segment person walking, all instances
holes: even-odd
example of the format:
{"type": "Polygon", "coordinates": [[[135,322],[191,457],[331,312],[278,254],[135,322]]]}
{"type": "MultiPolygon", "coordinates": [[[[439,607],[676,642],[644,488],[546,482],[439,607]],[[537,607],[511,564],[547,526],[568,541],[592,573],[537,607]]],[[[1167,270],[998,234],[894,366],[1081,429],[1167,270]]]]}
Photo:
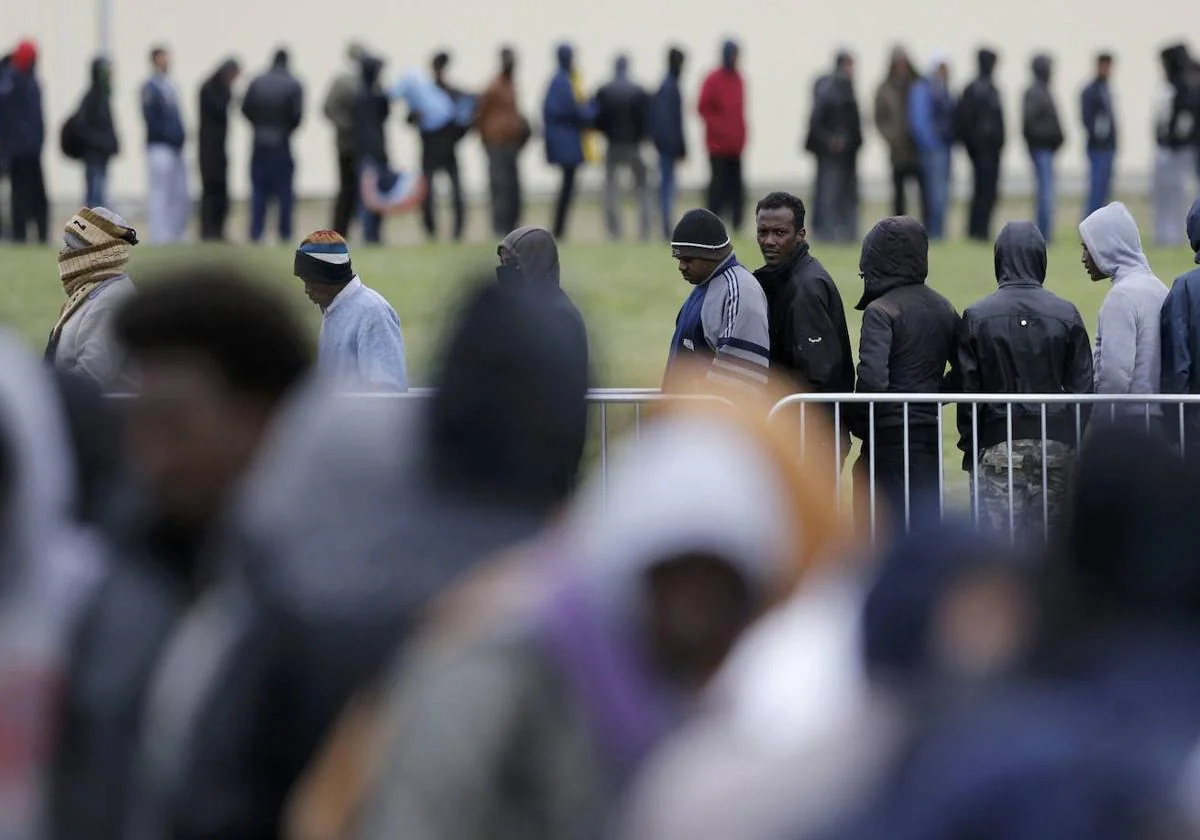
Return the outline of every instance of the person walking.
{"type": "Polygon", "coordinates": [[[1176,247],[1185,244],[1179,220],[1186,212],[1188,191],[1194,175],[1196,156],[1194,143],[1200,124],[1200,91],[1194,82],[1192,70],[1193,60],[1184,44],[1177,44],[1162,50],[1161,58],[1165,79],[1157,104],[1156,143],[1153,189],[1155,244],[1162,247],[1176,247]]]}
{"type": "MultiPolygon", "coordinates": [[[[1200,394],[1200,268],[1194,268],[1176,278],[1163,304],[1161,315],[1161,392],[1165,394],[1200,394]]],[[[1186,233],[1197,264],[1200,264],[1200,197],[1193,203],[1186,220],[1186,233]]],[[[1186,426],[1183,432],[1182,447],[1186,454],[1187,442],[1200,425],[1200,406],[1187,406],[1186,411],[1186,426]]]]}
{"type": "Polygon", "coordinates": [[[1036,189],[1035,214],[1039,229],[1049,244],[1053,239],[1053,220],[1056,200],[1054,170],[1054,158],[1065,139],[1051,87],[1052,59],[1047,54],[1038,54],[1032,61],[1033,84],[1025,91],[1023,99],[1023,134],[1034,169],[1036,189]]]}
{"type": "Polygon", "coordinates": [[[571,345],[581,347],[586,359],[588,347],[586,323],[576,306],[561,286],[561,275],[558,248],[550,231],[539,227],[527,226],[511,231],[496,247],[500,264],[496,270],[497,282],[503,285],[528,285],[554,303],[556,309],[564,315],[575,333],[571,345]]]}
{"type": "Polygon", "coordinates": [[[594,98],[595,127],[606,139],[604,202],[606,225],[610,239],[621,239],[622,231],[618,180],[622,170],[629,170],[633,177],[636,200],[639,208],[639,233],[642,241],[648,241],[651,227],[651,205],[646,164],[642,156],[642,146],[648,134],[647,123],[649,100],[645,90],[629,78],[629,57],[622,55],[615,60],[613,80],[601,87],[594,98]]]}
{"type": "Polygon", "coordinates": [[[907,200],[906,191],[908,183],[914,181],[921,187],[921,176],[917,147],[909,117],[911,91],[918,80],[916,72],[904,48],[896,45],[891,52],[888,74],[876,91],[874,116],[876,128],[888,146],[892,170],[893,216],[907,215],[907,200]]]}
{"type": "Polygon", "coordinates": [[[698,109],[705,126],[706,143],[709,155],[711,173],[706,205],[710,211],[722,217],[727,217],[735,234],[741,229],[744,214],[745,192],[742,168],[742,158],[747,140],[747,129],[745,112],[745,84],[738,68],[740,50],[734,41],[726,41],[722,48],[722,64],[707,76],[701,88],[698,109]]]}
{"type": "Polygon", "coordinates": [[[38,48],[32,40],[24,40],[17,45],[0,75],[0,161],[7,163],[11,188],[12,233],[13,242],[22,243],[27,242],[29,225],[34,225],[38,243],[47,244],[49,208],[46,193],[41,158],[45,137],[44,119],[41,88],[36,76],[38,48]]]}
{"type": "Polygon", "coordinates": [[[252,191],[250,231],[250,241],[257,243],[263,236],[269,203],[277,204],[280,241],[291,241],[294,203],[294,176],[295,166],[290,143],[303,118],[303,87],[290,71],[289,53],[282,48],[275,52],[270,69],[253,80],[246,92],[242,105],[242,112],[253,128],[253,148],[250,170],[252,191]]]}
{"type": "Polygon", "coordinates": [[[574,51],[570,45],[562,44],[556,49],[557,69],[551,80],[543,101],[543,117],[547,163],[561,169],[561,183],[555,207],[552,231],[556,240],[562,241],[565,236],[569,214],[574,197],[576,172],[584,161],[582,134],[585,127],[592,121],[591,107],[583,106],[577,101],[572,82],[574,51]]]}
{"type": "Polygon", "coordinates": [[[944,238],[947,207],[950,199],[952,168],[952,152],[955,139],[955,102],[949,87],[949,65],[945,54],[936,54],[931,62],[929,75],[919,79],[912,85],[909,96],[908,123],[916,146],[920,170],[923,221],[930,241],[939,241],[944,238]]]}
{"type": "Polygon", "coordinates": [[[355,148],[354,106],[362,85],[361,63],[364,53],[362,46],[354,42],[347,49],[348,68],[334,79],[323,105],[323,114],[334,128],[339,188],[334,204],[331,228],[344,237],[348,235],[351,222],[358,203],[359,179],[355,148]]]}
{"type": "Polygon", "coordinates": [[[833,73],[819,79],[814,88],[814,102],[804,148],[816,156],[817,167],[814,216],[814,231],[819,237],[834,242],[846,243],[858,240],[859,201],[857,171],[857,155],[862,143],[861,118],[853,86],[854,57],[844,51],[837,54],[833,73]]]}
{"type": "Polygon", "coordinates": [[[480,98],[475,116],[475,125],[488,157],[488,173],[492,212],[492,229],[496,236],[503,237],[519,227],[523,204],[518,157],[531,136],[530,124],[520,113],[515,83],[516,53],[511,47],[504,47],[500,53],[500,71],[480,98]]]}
{"type": "MultiPolygon", "coordinates": [[[[1046,241],[1035,224],[1023,220],[1005,225],[993,247],[997,290],[964,310],[956,344],[956,366],[961,376],[963,393],[1006,394],[1091,394],[1093,389],[1093,361],[1089,336],[1082,317],[1075,305],[1044,288],[1048,262],[1046,241]]],[[[1075,405],[998,404],[958,405],[957,423],[964,470],[972,475],[971,488],[978,521],[999,533],[1039,539],[1058,532],[1068,501],[1068,479],[1075,447],[1087,418],[1086,406],[1077,419],[1075,405]]]]}
{"type": "Polygon", "coordinates": [[[1088,186],[1083,214],[1084,218],[1109,202],[1112,189],[1112,179],[1118,136],[1115,109],[1109,82],[1114,58],[1110,53],[1102,53],[1097,57],[1095,78],[1083,89],[1081,96],[1081,111],[1083,127],[1087,138],[1087,155],[1089,170],[1088,186]]]}
{"type": "Polygon", "coordinates": [[[650,131],[659,159],[659,198],[663,235],[668,241],[674,225],[674,204],[676,196],[676,166],[687,158],[687,149],[683,118],[683,99],[680,85],[685,59],[685,53],[675,46],[668,51],[666,76],[651,101],[650,131]]]}
{"type": "Polygon", "coordinates": [[[1005,142],[1006,129],[1000,93],[995,84],[994,77],[998,56],[991,49],[980,49],[977,55],[978,77],[963,91],[956,110],[956,133],[963,143],[973,166],[973,186],[968,221],[968,238],[980,242],[991,242],[990,225],[998,197],[1001,153],[1005,142]]]}
{"type": "Polygon", "coordinates": [[[455,241],[461,240],[465,225],[465,209],[455,148],[462,135],[457,118],[456,92],[445,83],[443,73],[449,61],[448,55],[441,53],[433,59],[434,76],[428,77],[415,70],[406,72],[392,92],[392,97],[406,102],[410,112],[409,120],[419,127],[421,142],[422,172],[429,185],[423,204],[423,225],[430,240],[437,238],[435,195],[433,180],[436,173],[445,172],[450,181],[454,211],[453,237],[455,241]]]}
{"type": "Polygon", "coordinates": [[[409,390],[404,342],[399,317],[383,296],[364,285],[353,269],[347,244],[335,231],[315,231],[303,240],[295,255],[294,274],[304,282],[306,294],[321,310],[323,318],[318,351],[318,368],[340,388],[350,390],[404,392],[409,390]]]}
{"type": "MultiPolygon", "coordinates": [[[[1111,278],[1112,286],[1100,309],[1094,350],[1095,394],[1157,394],[1161,385],[1161,314],[1168,289],[1153,272],[1143,252],[1137,224],[1124,204],[1114,201],[1092,214],[1078,226],[1082,244],[1082,264],[1093,282],[1111,278]]],[[[1125,415],[1138,419],[1161,416],[1161,406],[1133,404],[1110,408],[1110,416],[1125,415]]]]}
{"type": "MultiPolygon", "coordinates": [[[[361,59],[361,83],[353,107],[355,166],[361,177],[362,171],[385,171],[389,169],[389,162],[386,137],[386,123],[390,110],[390,100],[381,85],[380,79],[384,65],[382,60],[372,55],[364,55],[361,59]]],[[[364,238],[368,244],[380,244],[382,237],[382,215],[360,206],[364,238]]]]}
{"type": "Polygon", "coordinates": [[[224,61],[201,86],[199,96],[199,165],[202,190],[200,211],[201,239],[205,241],[223,241],[225,237],[225,226],[229,211],[227,142],[229,125],[229,111],[233,95],[232,88],[240,73],[239,63],[231,58],[224,61]]]}
{"type": "Polygon", "coordinates": [[[186,234],[190,209],[186,164],[182,152],[185,142],[185,133],[180,111],[178,92],[170,76],[170,53],[163,47],[155,47],[151,52],[152,75],[142,88],[141,96],[142,112],[146,129],[148,180],[149,241],[154,244],[169,244],[181,241],[186,234]]]}
{"type": "MultiPolygon", "coordinates": [[[[878,222],[863,240],[859,266],[864,282],[864,293],[855,308],[863,312],[856,386],[857,393],[936,393],[942,390],[954,353],[954,345],[960,318],[948,300],[925,283],[928,275],[928,238],[922,225],[911,217],[891,217],[878,222]]],[[[942,467],[938,455],[940,430],[938,405],[926,403],[886,403],[875,406],[873,418],[865,405],[856,406],[848,413],[851,430],[864,443],[855,468],[856,497],[868,512],[871,498],[887,500],[900,524],[923,495],[938,490],[942,467]]]]}
{"type": "Polygon", "coordinates": [[[78,110],[80,137],[82,144],[82,158],[85,170],[85,197],[84,206],[92,208],[101,207],[107,203],[108,167],[111,159],[119,153],[119,142],[112,114],[111,102],[112,84],[112,66],[105,57],[98,57],[91,63],[91,83],[83,98],[78,110]]]}

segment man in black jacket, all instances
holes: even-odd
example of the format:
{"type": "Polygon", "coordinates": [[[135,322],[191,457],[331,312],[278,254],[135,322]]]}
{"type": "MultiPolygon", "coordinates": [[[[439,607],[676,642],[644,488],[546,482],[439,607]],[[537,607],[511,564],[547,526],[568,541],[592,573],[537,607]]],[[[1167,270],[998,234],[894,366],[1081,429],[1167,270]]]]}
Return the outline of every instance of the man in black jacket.
{"type": "Polygon", "coordinates": [[[858,212],[857,154],[862,144],[861,118],[853,86],[854,59],[849,53],[838,52],[833,73],[818,80],[814,88],[814,102],[805,148],[816,156],[817,166],[815,197],[815,231],[820,238],[835,242],[850,242],[858,240],[858,212]]]}
{"type": "Polygon", "coordinates": [[[85,206],[91,208],[107,206],[107,173],[109,161],[120,151],[111,108],[112,74],[111,65],[106,58],[100,57],[93,60],[91,67],[91,84],[84,96],[79,109],[79,125],[83,148],[83,161],[85,168],[85,206]]]}
{"type": "Polygon", "coordinates": [[[224,240],[224,229],[229,210],[228,185],[228,156],[227,152],[228,116],[232,95],[232,87],[240,72],[238,62],[229,58],[202,84],[199,95],[199,163],[202,185],[201,214],[201,239],[209,241],[224,240]]]}
{"type": "MultiPolygon", "coordinates": [[[[939,393],[947,380],[949,391],[957,385],[953,371],[947,378],[947,365],[951,363],[960,318],[948,300],[925,284],[928,272],[928,239],[923,225],[909,217],[889,217],[881,221],[865,236],[859,264],[865,291],[856,308],[863,311],[856,392],[864,393],[939,393]]],[[[857,494],[870,492],[870,481],[891,504],[902,524],[923,494],[939,490],[942,466],[938,458],[940,415],[937,404],[892,402],[875,405],[873,425],[867,405],[856,406],[850,428],[865,443],[855,467],[857,494]]]]}
{"type": "MultiPolygon", "coordinates": [[[[1088,333],[1077,307],[1043,288],[1047,270],[1047,244],[1035,224],[1024,221],[1008,223],[995,241],[994,262],[998,290],[964,310],[954,355],[965,393],[1032,394],[1090,394],[1093,389],[1093,359],[1088,333]]],[[[1015,404],[1011,406],[1011,447],[1007,404],[961,405],[957,417],[964,469],[972,474],[972,493],[980,521],[996,530],[1030,535],[1047,533],[1061,517],[1067,494],[1067,475],[1074,449],[1088,415],[1069,405],[1047,405],[1015,404]],[[1012,467],[1012,491],[1009,495],[1009,463],[1012,467]]]]}
{"type": "Polygon", "coordinates": [[[628,169],[632,173],[639,210],[639,228],[641,240],[647,241],[650,235],[651,209],[647,171],[641,148],[647,136],[648,97],[645,91],[629,77],[628,58],[623,55],[616,58],[614,79],[599,89],[595,98],[596,117],[595,127],[607,140],[604,196],[606,223],[609,236],[613,240],[621,238],[621,225],[618,180],[623,169],[628,169]]]}
{"type": "Polygon", "coordinates": [[[301,123],[303,115],[303,90],[299,81],[290,73],[288,53],[280,48],[274,55],[271,68],[253,80],[243,99],[242,112],[254,129],[253,150],[250,170],[252,190],[250,240],[259,243],[264,233],[268,204],[275,201],[278,205],[280,242],[291,242],[294,198],[294,162],[290,145],[291,137],[301,123]]]}
{"type": "Polygon", "coordinates": [[[962,93],[956,113],[957,134],[964,144],[972,163],[974,178],[968,222],[968,237],[977,241],[990,241],[990,223],[998,197],[1001,152],[1005,141],[1005,124],[1000,94],[993,81],[998,55],[989,49],[981,49],[977,56],[979,75],[962,93]]]}

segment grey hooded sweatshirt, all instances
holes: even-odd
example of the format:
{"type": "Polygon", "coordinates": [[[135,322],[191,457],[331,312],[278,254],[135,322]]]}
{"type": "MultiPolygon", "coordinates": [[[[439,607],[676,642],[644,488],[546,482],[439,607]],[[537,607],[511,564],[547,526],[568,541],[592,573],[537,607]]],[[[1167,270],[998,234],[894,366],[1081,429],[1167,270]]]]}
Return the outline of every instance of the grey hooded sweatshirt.
{"type": "Polygon", "coordinates": [[[1100,310],[1094,350],[1095,390],[1096,394],[1158,394],[1160,389],[1161,348],[1160,337],[1160,312],[1168,290],[1152,270],[1143,252],[1136,222],[1123,203],[1113,202],[1089,215],[1079,226],[1081,238],[1098,267],[1112,279],[1112,287],[1100,310]]]}

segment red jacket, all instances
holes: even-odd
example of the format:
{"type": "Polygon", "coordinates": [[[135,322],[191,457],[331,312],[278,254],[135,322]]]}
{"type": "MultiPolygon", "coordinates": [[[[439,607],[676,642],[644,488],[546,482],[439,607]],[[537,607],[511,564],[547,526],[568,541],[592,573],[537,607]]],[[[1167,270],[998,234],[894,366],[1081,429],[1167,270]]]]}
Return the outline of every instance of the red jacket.
{"type": "Polygon", "coordinates": [[[743,81],[738,71],[719,68],[709,74],[702,86],[698,106],[699,113],[705,124],[707,146],[711,156],[741,156],[746,145],[745,98],[743,81]]]}

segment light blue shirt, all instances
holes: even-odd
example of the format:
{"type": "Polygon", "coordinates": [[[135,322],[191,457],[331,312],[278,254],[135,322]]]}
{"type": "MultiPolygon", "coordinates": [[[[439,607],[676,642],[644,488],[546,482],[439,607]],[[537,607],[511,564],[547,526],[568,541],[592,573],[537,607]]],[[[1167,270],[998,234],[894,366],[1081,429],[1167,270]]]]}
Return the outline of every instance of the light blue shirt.
{"type": "Polygon", "coordinates": [[[398,315],[389,303],[377,292],[367,287],[356,276],[334,299],[324,313],[318,348],[318,365],[321,373],[335,378],[343,390],[389,391],[404,392],[408,389],[405,349],[398,315]]]}
{"type": "Polygon", "coordinates": [[[452,97],[432,80],[414,71],[408,71],[391,90],[391,98],[404,100],[410,109],[419,115],[419,129],[424,132],[437,131],[446,127],[456,118],[456,106],[452,97]]]}

